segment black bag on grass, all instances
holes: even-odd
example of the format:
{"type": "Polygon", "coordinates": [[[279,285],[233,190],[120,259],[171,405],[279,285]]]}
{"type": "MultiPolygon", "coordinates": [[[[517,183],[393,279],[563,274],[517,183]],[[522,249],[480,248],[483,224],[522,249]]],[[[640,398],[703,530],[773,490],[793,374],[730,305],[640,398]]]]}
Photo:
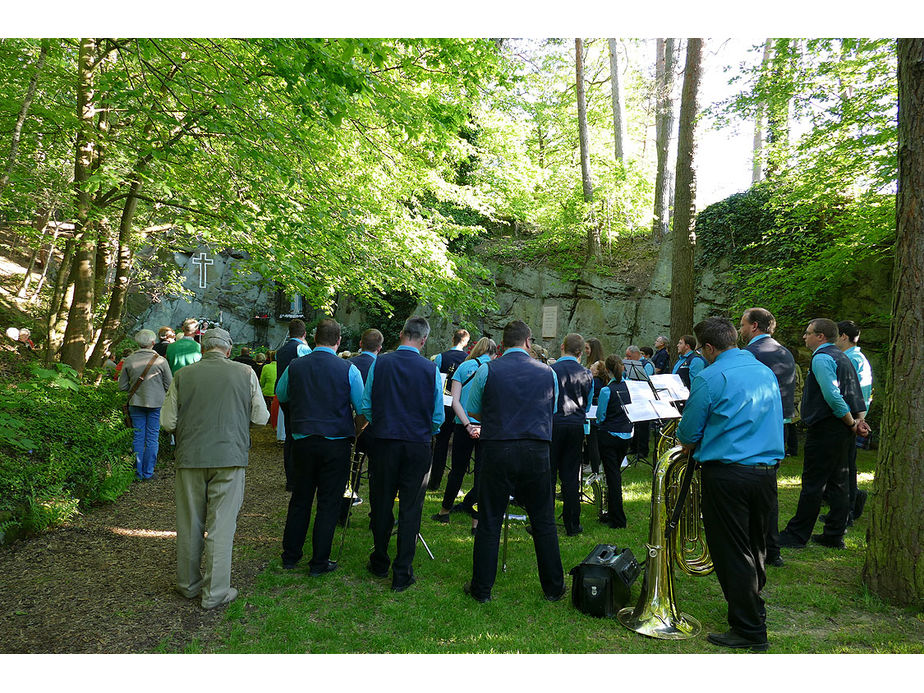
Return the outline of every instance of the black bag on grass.
{"type": "Polygon", "coordinates": [[[631,551],[627,548],[621,550],[615,545],[598,544],[593,550],[580,564],[571,569],[570,573],[573,577],[572,586],[572,604],[582,612],[595,617],[613,617],[629,600],[632,585],[640,573],[640,567],[631,551]]]}

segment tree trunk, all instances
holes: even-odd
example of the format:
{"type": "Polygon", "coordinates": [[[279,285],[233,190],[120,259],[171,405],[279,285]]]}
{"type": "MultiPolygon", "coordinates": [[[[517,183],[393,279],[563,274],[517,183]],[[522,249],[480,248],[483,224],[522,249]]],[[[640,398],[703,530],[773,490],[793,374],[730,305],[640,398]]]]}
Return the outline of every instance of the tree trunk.
{"type": "MultiPolygon", "coordinates": [[[[593,185],[590,166],[589,151],[589,138],[587,122],[585,90],[584,86],[583,53],[582,39],[578,38],[575,41],[576,89],[581,163],[583,200],[588,203],[593,202],[593,185]]],[[[599,227],[591,220],[588,226],[587,235],[587,252],[589,257],[599,257],[601,252],[599,227]]]]}
{"type": "Polygon", "coordinates": [[[121,322],[123,308],[128,291],[133,254],[132,249],[132,225],[138,201],[137,196],[142,184],[142,178],[139,170],[132,185],[124,206],[120,222],[118,245],[118,260],[107,312],[102,324],[99,336],[87,365],[93,369],[102,366],[121,322]]]}
{"type": "MultiPolygon", "coordinates": [[[[66,241],[64,251],[60,265],[56,274],[54,287],[48,308],[47,325],[47,334],[45,358],[45,364],[49,366],[59,346],[59,325],[63,322],[62,309],[65,302],[67,292],[71,284],[71,271],[77,242],[71,238],[66,241]]],[[[70,304],[68,300],[67,304],[68,308],[70,304]]]]}
{"type": "Polygon", "coordinates": [[[31,281],[31,277],[37,260],[41,252],[48,221],[51,215],[51,209],[38,211],[33,220],[33,228],[40,233],[37,246],[30,258],[22,284],[16,296],[21,298],[26,296],[31,281]]]}
{"type": "Polygon", "coordinates": [[[868,548],[863,574],[864,582],[873,592],[894,603],[922,608],[924,604],[924,516],[921,512],[921,490],[924,486],[924,409],[920,406],[924,395],[924,353],[920,350],[924,339],[924,164],[924,38],[898,39],[898,175],[895,252],[888,375],[883,400],[882,440],[877,461],[870,513],[868,548]]]}
{"type": "Polygon", "coordinates": [[[622,95],[618,59],[618,44],[616,38],[608,38],[611,74],[611,96],[614,124],[615,158],[617,162],[623,162],[625,157],[625,148],[627,141],[627,128],[624,111],[624,104],[622,95]]]}
{"type": "Polygon", "coordinates": [[[86,365],[87,345],[91,337],[94,281],[93,269],[96,241],[94,224],[90,223],[91,198],[86,185],[94,158],[96,144],[94,134],[95,101],[94,84],[94,71],[97,48],[96,39],[85,39],[80,40],[78,69],[77,110],[79,121],[75,158],[74,190],[76,199],[75,232],[77,240],[77,253],[74,261],[76,270],[73,300],[70,307],[61,353],[61,361],[82,373],[86,365]]]}
{"type": "Polygon", "coordinates": [[[45,38],[41,43],[40,53],[36,63],[35,69],[13,128],[10,151],[5,169],[0,178],[0,195],[9,183],[11,173],[15,163],[23,127],[33,100],[39,77],[48,53],[49,41],[45,38]]]}
{"type": "Polygon", "coordinates": [[[793,39],[775,39],[769,77],[772,83],[780,86],[774,90],[766,106],[768,123],[767,140],[770,146],[767,155],[767,177],[773,179],[778,171],[785,170],[788,159],[789,135],[790,126],[789,111],[793,92],[795,88],[793,82],[797,59],[793,39]]]}
{"type": "MultiPolygon", "coordinates": [[[[764,157],[763,146],[763,124],[765,107],[763,103],[758,103],[755,119],[755,127],[753,143],[752,174],[752,185],[760,182],[763,178],[763,161],[764,157]]],[[[761,74],[765,75],[769,66],[771,50],[771,38],[765,41],[761,66],[761,74]]]]}
{"type": "Polygon", "coordinates": [[[694,163],[696,144],[695,130],[698,111],[698,94],[701,76],[702,39],[690,38],[687,43],[686,60],[680,111],[675,196],[676,204],[673,221],[672,246],[672,280],[670,326],[671,343],[675,343],[681,335],[692,333],[694,297],[693,268],[695,237],[694,231],[696,179],[694,163]]]}
{"type": "Polygon", "coordinates": [[[656,59],[656,130],[655,143],[657,159],[657,169],[655,187],[655,201],[652,234],[655,239],[662,239],[668,235],[670,230],[670,215],[671,179],[669,163],[670,153],[670,140],[674,122],[674,112],[672,95],[675,51],[675,40],[671,38],[657,40],[656,59]]]}
{"type": "Polygon", "coordinates": [[[42,273],[34,291],[29,300],[31,302],[36,300],[39,296],[44,284],[50,267],[53,261],[55,247],[59,232],[59,227],[55,225],[52,238],[50,243],[46,260],[44,264],[42,273]]]}

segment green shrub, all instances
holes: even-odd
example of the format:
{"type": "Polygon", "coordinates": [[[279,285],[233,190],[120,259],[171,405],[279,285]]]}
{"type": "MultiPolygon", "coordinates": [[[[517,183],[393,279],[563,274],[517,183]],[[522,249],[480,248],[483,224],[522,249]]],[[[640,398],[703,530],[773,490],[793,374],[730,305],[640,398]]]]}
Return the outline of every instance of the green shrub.
{"type": "Polygon", "coordinates": [[[132,431],[123,426],[120,407],[124,399],[115,382],[105,381],[97,387],[81,383],[76,372],[58,363],[53,371],[34,364],[27,365],[32,377],[18,382],[7,383],[0,405],[0,510],[6,518],[0,531],[10,535],[11,530],[40,531],[67,521],[82,508],[97,503],[115,500],[129,487],[135,474],[131,450],[132,431]]]}

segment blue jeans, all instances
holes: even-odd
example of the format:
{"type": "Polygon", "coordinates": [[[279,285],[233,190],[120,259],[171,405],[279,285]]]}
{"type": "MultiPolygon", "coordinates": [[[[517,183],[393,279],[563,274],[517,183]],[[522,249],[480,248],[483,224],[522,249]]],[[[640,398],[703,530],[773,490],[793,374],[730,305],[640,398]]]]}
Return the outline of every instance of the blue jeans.
{"type": "Polygon", "coordinates": [[[130,405],[129,409],[134,429],[133,446],[136,462],[136,477],[140,479],[149,479],[153,474],[159,446],[159,434],[160,408],[139,407],[130,405]]]}

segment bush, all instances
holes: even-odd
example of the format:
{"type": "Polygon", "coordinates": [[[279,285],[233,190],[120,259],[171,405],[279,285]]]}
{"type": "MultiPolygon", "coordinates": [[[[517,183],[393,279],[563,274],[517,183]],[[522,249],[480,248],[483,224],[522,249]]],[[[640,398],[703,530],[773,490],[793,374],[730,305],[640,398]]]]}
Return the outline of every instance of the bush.
{"type": "Polygon", "coordinates": [[[122,422],[120,409],[124,399],[115,382],[105,381],[97,387],[81,383],[75,371],[59,363],[52,371],[30,363],[27,371],[30,377],[21,381],[8,383],[4,397],[0,403],[0,533],[7,535],[41,530],[64,523],[81,509],[96,503],[116,500],[130,485],[134,476],[134,463],[130,452],[132,433],[122,422]]]}

